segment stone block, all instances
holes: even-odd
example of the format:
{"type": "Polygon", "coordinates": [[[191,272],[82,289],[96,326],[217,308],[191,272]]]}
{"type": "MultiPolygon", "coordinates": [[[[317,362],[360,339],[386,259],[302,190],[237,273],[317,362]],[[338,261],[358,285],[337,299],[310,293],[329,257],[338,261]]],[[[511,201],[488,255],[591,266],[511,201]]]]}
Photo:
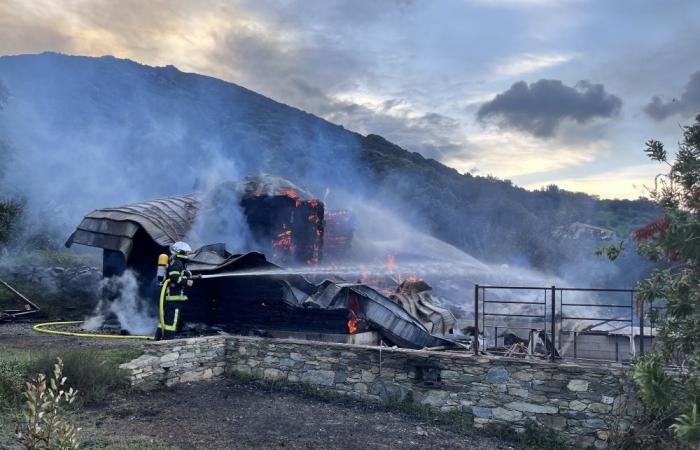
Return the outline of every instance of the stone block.
{"type": "Polygon", "coordinates": [[[601,419],[593,418],[589,418],[591,419],[585,419],[583,422],[583,426],[594,429],[599,430],[607,428],[607,426],[605,422],[601,419]]]}
{"type": "Polygon", "coordinates": [[[586,409],[587,408],[586,404],[578,400],[574,400],[570,402],[569,402],[568,406],[571,410],[576,411],[582,411],[586,409]]]}
{"type": "Polygon", "coordinates": [[[328,386],[333,386],[335,377],[335,372],[328,370],[311,370],[304,372],[300,381],[312,384],[318,384],[328,386]]]}
{"type": "Polygon", "coordinates": [[[371,382],[375,380],[376,378],[375,373],[374,375],[371,371],[365,370],[363,369],[361,373],[361,380],[364,382],[371,382]]]}
{"type": "Polygon", "coordinates": [[[185,372],[180,376],[179,381],[184,383],[185,382],[190,382],[199,381],[203,379],[203,375],[204,371],[191,371],[189,372],[185,372]]]}
{"type": "Polygon", "coordinates": [[[513,422],[520,421],[523,417],[522,412],[518,411],[511,410],[499,407],[492,409],[492,415],[494,419],[502,420],[508,422],[513,422]]]}
{"type": "Polygon", "coordinates": [[[525,381],[530,381],[533,379],[533,375],[531,372],[527,371],[515,371],[513,375],[513,378],[518,380],[525,381]]]}
{"type": "Polygon", "coordinates": [[[283,378],[283,372],[277,369],[273,368],[265,368],[263,372],[263,377],[266,379],[276,379],[283,378]]]}
{"type": "Polygon", "coordinates": [[[179,357],[179,353],[177,352],[170,352],[172,353],[167,353],[161,356],[159,360],[162,366],[163,362],[164,363],[176,361],[179,357]]]}
{"type": "Polygon", "coordinates": [[[413,399],[413,391],[399,384],[388,382],[376,382],[371,385],[370,393],[377,395],[384,400],[409,401],[413,399]]]}
{"type": "Polygon", "coordinates": [[[613,406],[600,403],[592,403],[588,406],[588,410],[596,413],[600,413],[604,414],[610,412],[613,406]]]}
{"type": "Polygon", "coordinates": [[[352,385],[353,390],[356,392],[360,394],[367,394],[368,392],[368,388],[366,384],[362,383],[356,383],[352,385]]]}
{"type": "Polygon", "coordinates": [[[524,398],[528,398],[529,394],[527,390],[522,388],[508,387],[508,394],[514,396],[524,398]]]}
{"type": "Polygon", "coordinates": [[[560,415],[555,415],[546,414],[542,415],[536,415],[536,418],[539,423],[549,428],[561,431],[565,429],[567,425],[567,421],[566,418],[560,415]]]}
{"type": "Polygon", "coordinates": [[[486,374],[485,379],[486,382],[492,384],[505,384],[510,378],[510,373],[503,367],[497,366],[489,369],[486,374]]]}
{"type": "Polygon", "coordinates": [[[558,413],[558,408],[554,406],[536,404],[532,403],[522,402],[510,402],[505,405],[506,408],[522,412],[526,412],[540,414],[554,414],[558,413]]]}
{"type": "Polygon", "coordinates": [[[449,392],[438,390],[431,389],[422,393],[420,396],[419,402],[424,405],[435,407],[439,407],[443,406],[446,402],[449,395],[449,392]]]}
{"type": "Polygon", "coordinates": [[[583,392],[588,391],[589,386],[589,382],[585,380],[577,379],[571,379],[567,385],[567,389],[573,392],[583,392]]]}
{"type": "Polygon", "coordinates": [[[492,417],[493,415],[492,408],[488,408],[484,407],[483,407],[476,406],[472,407],[472,414],[477,418],[487,419],[492,417]]]}

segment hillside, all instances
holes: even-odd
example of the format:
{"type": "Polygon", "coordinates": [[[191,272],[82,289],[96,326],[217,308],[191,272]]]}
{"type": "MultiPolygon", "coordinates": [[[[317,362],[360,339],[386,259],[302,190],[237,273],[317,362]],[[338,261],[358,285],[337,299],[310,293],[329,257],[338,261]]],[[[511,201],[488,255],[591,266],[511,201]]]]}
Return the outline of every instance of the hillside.
{"type": "MultiPolygon", "coordinates": [[[[424,158],[375,135],[364,136],[231,83],[201,75],[184,73],[173,67],[151,67],[107,56],[95,58],[45,53],[40,55],[0,56],[0,82],[8,94],[6,104],[0,115],[0,139],[4,144],[2,187],[5,195],[26,197],[30,214],[57,229],[67,231],[88,211],[97,207],[189,192],[193,187],[264,171],[288,178],[322,196],[333,207],[349,206],[355,201],[369,201],[395,213],[412,225],[487,261],[545,269],[561,275],[567,264],[592,255],[596,242],[566,242],[554,237],[554,229],[577,222],[611,228],[624,238],[630,230],[657,216],[652,204],[645,201],[604,201],[551,187],[534,193],[495,178],[464,175],[431,159],[424,158]]],[[[642,269],[633,255],[618,264],[630,264],[634,272],[615,270],[626,274],[624,283],[642,269]]],[[[601,282],[623,279],[604,277],[601,282]]]]}

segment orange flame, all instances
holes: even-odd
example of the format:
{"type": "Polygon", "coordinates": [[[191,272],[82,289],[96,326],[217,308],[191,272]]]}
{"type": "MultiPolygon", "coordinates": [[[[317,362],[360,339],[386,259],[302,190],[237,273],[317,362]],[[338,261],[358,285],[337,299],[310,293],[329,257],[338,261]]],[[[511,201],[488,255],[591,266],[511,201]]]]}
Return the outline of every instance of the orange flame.
{"type": "Polygon", "coordinates": [[[277,239],[273,243],[273,247],[282,249],[293,250],[292,230],[287,228],[285,223],[281,232],[277,234],[277,239]]]}
{"type": "Polygon", "coordinates": [[[357,324],[357,320],[353,319],[349,319],[347,323],[349,334],[354,334],[357,332],[358,328],[357,324]]]}
{"type": "Polygon", "coordinates": [[[276,191],[276,195],[285,196],[289,197],[295,201],[295,205],[297,208],[301,206],[301,201],[298,194],[295,189],[291,189],[287,188],[289,189],[280,189],[276,191]]]}

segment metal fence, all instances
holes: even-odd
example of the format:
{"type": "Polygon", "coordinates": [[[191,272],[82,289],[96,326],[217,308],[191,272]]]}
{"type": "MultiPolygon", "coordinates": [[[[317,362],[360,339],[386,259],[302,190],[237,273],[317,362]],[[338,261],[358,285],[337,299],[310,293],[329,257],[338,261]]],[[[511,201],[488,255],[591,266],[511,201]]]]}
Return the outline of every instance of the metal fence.
{"type": "Polygon", "coordinates": [[[654,322],[645,324],[644,304],[635,298],[635,291],[630,289],[560,288],[555,286],[547,287],[519,286],[484,286],[476,285],[474,291],[474,331],[476,336],[474,350],[477,355],[483,346],[496,353],[509,353],[505,335],[506,330],[519,336],[522,341],[530,341],[530,346],[526,352],[531,356],[553,359],[561,357],[577,359],[591,359],[617,361],[624,361],[626,355],[643,354],[654,341],[654,322]],[[537,338],[542,345],[541,351],[535,351],[532,343],[537,338]],[[504,342],[499,346],[499,338],[504,342]],[[478,338],[483,335],[483,342],[478,338]]]}

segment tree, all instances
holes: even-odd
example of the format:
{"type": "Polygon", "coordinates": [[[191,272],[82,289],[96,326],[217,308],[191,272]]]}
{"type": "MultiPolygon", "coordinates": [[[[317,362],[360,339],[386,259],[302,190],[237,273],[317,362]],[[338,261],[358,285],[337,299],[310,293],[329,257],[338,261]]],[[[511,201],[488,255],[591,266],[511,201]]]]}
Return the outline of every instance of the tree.
{"type": "Polygon", "coordinates": [[[639,253],[662,265],[647,278],[638,282],[637,298],[651,306],[655,300],[663,300],[666,308],[653,310],[657,327],[656,337],[661,353],[637,359],[632,367],[632,377],[651,416],[664,428],[669,427],[679,440],[697,446],[700,442],[700,417],[697,412],[700,401],[700,114],[697,114],[695,124],[683,127],[683,138],[673,161],[669,161],[667,151],[661,142],[654,140],[647,141],[645,151],[651,159],[667,166],[669,172],[657,176],[650,192],[651,198],[662,210],[663,216],[633,232],[633,239],[637,241],[639,253]],[[680,376],[671,377],[666,374],[661,356],[668,360],[673,360],[681,366],[680,376]]]}
{"type": "Polygon", "coordinates": [[[647,142],[646,153],[654,160],[668,165],[669,170],[667,174],[657,176],[650,196],[663,211],[663,216],[634,232],[633,237],[639,244],[639,252],[653,261],[664,262],[666,267],[654,271],[649,278],[640,282],[638,286],[638,299],[649,303],[657,299],[664,299],[666,309],[659,322],[658,336],[662,350],[669,357],[681,353],[684,359],[700,356],[700,113],[694,125],[684,127],[683,138],[674,161],[669,163],[666,150],[661,142],[653,140],[647,142]]]}

